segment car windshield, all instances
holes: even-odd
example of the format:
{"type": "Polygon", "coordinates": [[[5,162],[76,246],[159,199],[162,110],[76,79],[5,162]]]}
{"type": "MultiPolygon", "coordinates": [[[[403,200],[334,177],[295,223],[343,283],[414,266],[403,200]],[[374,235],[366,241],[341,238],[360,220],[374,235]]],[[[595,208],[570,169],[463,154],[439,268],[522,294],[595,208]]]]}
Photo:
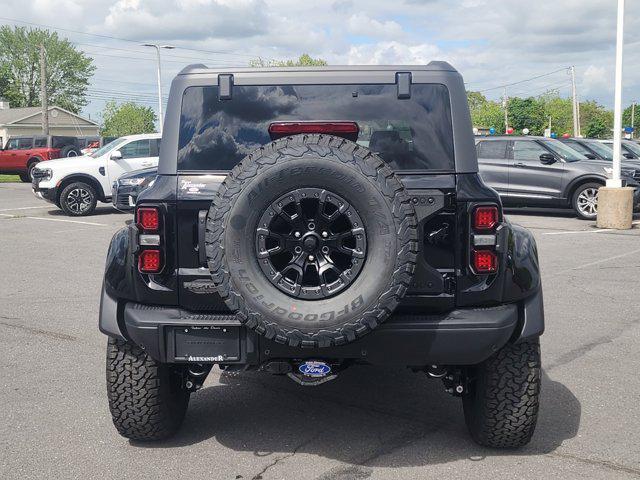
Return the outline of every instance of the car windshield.
{"type": "Polygon", "coordinates": [[[637,156],[640,156],[640,145],[637,144],[633,142],[629,141],[630,142],[624,142],[625,147],[637,156]]]}
{"type": "Polygon", "coordinates": [[[613,155],[613,151],[609,146],[597,141],[583,141],[589,148],[595,152],[601,157],[606,160],[612,161],[613,155]]]}
{"type": "Polygon", "coordinates": [[[545,146],[551,150],[557,155],[567,162],[572,162],[582,160],[584,160],[584,156],[575,150],[567,146],[561,142],[556,140],[548,140],[544,142],[545,146]]]}
{"type": "Polygon", "coordinates": [[[91,158],[97,158],[102,156],[109,151],[117,148],[125,142],[126,141],[123,137],[123,139],[119,139],[107,144],[90,154],[91,158]]]}

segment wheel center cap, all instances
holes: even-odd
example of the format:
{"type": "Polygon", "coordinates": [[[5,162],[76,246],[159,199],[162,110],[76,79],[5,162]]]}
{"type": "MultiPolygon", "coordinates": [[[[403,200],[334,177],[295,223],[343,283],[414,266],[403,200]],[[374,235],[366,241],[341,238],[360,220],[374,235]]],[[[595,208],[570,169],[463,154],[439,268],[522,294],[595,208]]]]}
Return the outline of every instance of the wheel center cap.
{"type": "Polygon", "coordinates": [[[309,234],[304,238],[302,243],[304,251],[311,253],[316,251],[318,248],[319,244],[319,240],[315,234],[309,234]]]}

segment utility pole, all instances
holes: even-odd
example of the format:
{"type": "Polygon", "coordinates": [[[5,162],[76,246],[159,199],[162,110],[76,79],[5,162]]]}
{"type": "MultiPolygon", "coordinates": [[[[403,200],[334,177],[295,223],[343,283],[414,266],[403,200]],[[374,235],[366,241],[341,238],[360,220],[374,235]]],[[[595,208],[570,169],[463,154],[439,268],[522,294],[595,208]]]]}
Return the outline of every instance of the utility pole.
{"type": "Polygon", "coordinates": [[[503,96],[504,117],[505,128],[505,132],[504,133],[506,134],[508,130],[508,104],[507,89],[508,88],[504,87],[503,96]]]}
{"type": "Polygon", "coordinates": [[[634,130],[635,124],[634,126],[635,116],[635,112],[636,102],[635,99],[632,103],[631,122],[631,129],[632,127],[631,135],[632,140],[634,137],[634,130]]]}
{"type": "Polygon", "coordinates": [[[157,53],[157,76],[158,98],[158,114],[159,132],[162,136],[163,125],[162,96],[161,73],[161,64],[160,49],[173,49],[176,47],[169,45],[147,44],[142,44],[142,46],[151,47],[155,48],[157,53]]]}
{"type": "Polygon", "coordinates": [[[575,78],[575,67],[571,66],[569,70],[571,77],[572,86],[573,108],[573,131],[574,137],[580,137],[581,133],[580,131],[579,108],[575,78]]]}
{"type": "Polygon", "coordinates": [[[47,91],[46,86],[46,60],[44,44],[40,44],[40,90],[41,102],[42,114],[41,112],[42,120],[42,131],[43,135],[49,135],[48,103],[47,91]]]}

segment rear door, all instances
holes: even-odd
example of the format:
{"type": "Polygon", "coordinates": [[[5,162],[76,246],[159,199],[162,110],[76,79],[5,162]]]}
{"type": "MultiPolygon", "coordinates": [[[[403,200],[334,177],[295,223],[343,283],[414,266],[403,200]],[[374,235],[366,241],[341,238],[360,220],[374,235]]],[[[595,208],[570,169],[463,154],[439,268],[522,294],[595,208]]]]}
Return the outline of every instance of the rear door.
{"type": "Polygon", "coordinates": [[[514,140],[509,178],[509,196],[539,200],[549,200],[562,197],[563,176],[565,172],[565,164],[556,155],[557,161],[550,165],[543,164],[540,159],[541,154],[553,153],[536,140],[514,140]]]}
{"type": "Polygon", "coordinates": [[[16,153],[12,158],[13,163],[13,167],[19,170],[26,170],[26,165],[28,160],[32,155],[33,142],[33,138],[29,137],[22,138],[18,138],[17,149],[15,152],[16,153]]]}
{"type": "Polygon", "coordinates": [[[509,188],[509,152],[510,142],[507,140],[480,140],[477,145],[477,151],[479,171],[485,183],[500,193],[506,193],[509,188]]]}

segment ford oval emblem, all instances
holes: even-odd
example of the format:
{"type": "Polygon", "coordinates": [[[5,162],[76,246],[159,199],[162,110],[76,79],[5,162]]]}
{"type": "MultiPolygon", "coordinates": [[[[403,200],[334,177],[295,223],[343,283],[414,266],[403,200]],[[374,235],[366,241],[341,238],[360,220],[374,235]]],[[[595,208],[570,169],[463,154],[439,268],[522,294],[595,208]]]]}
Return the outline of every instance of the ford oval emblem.
{"type": "Polygon", "coordinates": [[[299,372],[307,376],[314,377],[323,377],[327,375],[331,372],[331,367],[327,363],[319,361],[306,361],[298,367],[299,372]]]}

